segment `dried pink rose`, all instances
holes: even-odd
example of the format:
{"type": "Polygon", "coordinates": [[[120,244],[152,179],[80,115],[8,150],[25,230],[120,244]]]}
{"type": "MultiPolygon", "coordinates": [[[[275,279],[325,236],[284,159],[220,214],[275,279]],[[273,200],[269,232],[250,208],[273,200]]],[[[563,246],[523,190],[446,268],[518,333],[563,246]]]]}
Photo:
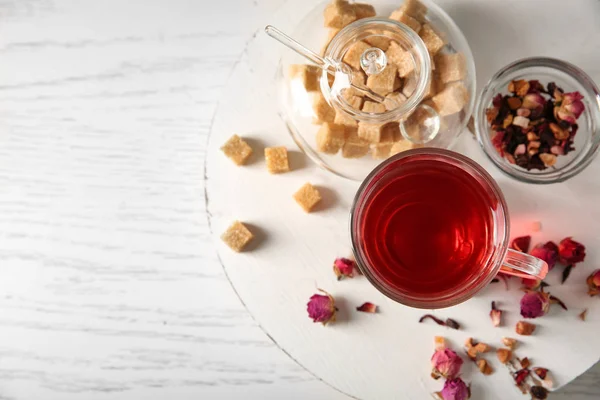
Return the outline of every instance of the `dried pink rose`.
{"type": "Polygon", "coordinates": [[[446,381],[442,390],[440,394],[443,400],[465,400],[470,398],[470,390],[468,386],[459,378],[454,378],[446,381]]]}
{"type": "Polygon", "coordinates": [[[570,93],[562,94],[562,100],[559,106],[555,106],[554,110],[554,114],[557,120],[562,121],[568,122],[570,124],[575,124],[577,119],[581,116],[585,108],[585,107],[582,101],[583,97],[579,92],[574,92],[570,93]]]}
{"type": "Polygon", "coordinates": [[[559,259],[561,263],[568,265],[573,265],[580,262],[584,261],[586,255],[585,250],[585,246],[582,244],[573,240],[569,236],[560,242],[558,246],[559,250],[559,259]]]}
{"type": "Polygon", "coordinates": [[[336,276],[338,280],[348,277],[352,278],[354,276],[356,264],[355,261],[345,258],[337,258],[334,262],[333,269],[336,276]]]}
{"type": "Polygon", "coordinates": [[[546,101],[543,96],[538,93],[531,93],[524,96],[521,107],[531,110],[537,109],[538,107],[542,107],[545,105],[546,101]]]}
{"type": "Polygon", "coordinates": [[[597,269],[589,275],[586,281],[586,282],[588,286],[588,294],[591,296],[595,296],[600,294],[600,269],[597,269]]]}
{"type": "Polygon", "coordinates": [[[431,360],[432,366],[432,371],[431,375],[436,379],[443,377],[448,379],[457,376],[460,371],[463,361],[453,350],[446,348],[440,350],[436,350],[431,360]]]}
{"type": "Polygon", "coordinates": [[[377,311],[377,306],[374,304],[369,302],[365,302],[360,306],[356,308],[358,310],[357,311],[369,313],[376,313],[377,311]]]}
{"type": "Polygon", "coordinates": [[[535,318],[540,317],[544,315],[548,312],[550,304],[550,298],[549,294],[542,292],[527,292],[523,297],[520,302],[521,310],[521,315],[526,318],[535,318]]]}
{"type": "Polygon", "coordinates": [[[558,259],[559,248],[553,241],[549,241],[543,244],[542,243],[538,244],[531,250],[530,254],[533,256],[543,260],[548,264],[548,269],[551,270],[553,269],[558,259]]]}
{"type": "Polygon", "coordinates": [[[307,309],[309,318],[312,318],[314,323],[320,322],[324,325],[330,322],[335,322],[336,314],[338,310],[335,306],[335,300],[330,294],[320,288],[319,291],[323,292],[326,295],[315,294],[312,296],[307,304],[307,309]]]}
{"type": "Polygon", "coordinates": [[[527,253],[529,249],[531,241],[531,236],[527,235],[527,236],[518,237],[513,239],[510,246],[511,248],[520,252],[527,253]]]}

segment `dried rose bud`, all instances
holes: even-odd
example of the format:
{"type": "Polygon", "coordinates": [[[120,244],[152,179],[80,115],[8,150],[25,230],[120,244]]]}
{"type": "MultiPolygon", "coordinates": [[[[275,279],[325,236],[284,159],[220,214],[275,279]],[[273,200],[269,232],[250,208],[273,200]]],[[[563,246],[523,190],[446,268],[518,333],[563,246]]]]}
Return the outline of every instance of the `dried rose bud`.
{"type": "Polygon", "coordinates": [[[476,362],[479,369],[484,375],[488,375],[492,374],[493,370],[492,369],[485,359],[481,359],[476,362]]]}
{"type": "Polygon", "coordinates": [[[512,351],[508,349],[497,349],[496,354],[498,359],[502,364],[506,364],[512,357],[512,351]]]}
{"type": "Polygon", "coordinates": [[[335,300],[330,294],[320,288],[319,291],[323,292],[326,295],[315,294],[312,296],[307,304],[307,309],[309,318],[312,318],[314,323],[320,322],[324,325],[330,322],[335,322],[336,314],[338,310],[335,306],[335,300]]]}
{"type": "Polygon", "coordinates": [[[560,262],[567,265],[572,265],[584,261],[586,255],[585,250],[585,246],[582,244],[573,240],[569,237],[562,240],[558,245],[559,249],[559,258],[560,262]]]}
{"type": "Polygon", "coordinates": [[[564,121],[570,124],[575,124],[577,119],[581,116],[585,108],[585,107],[582,101],[583,97],[579,92],[573,92],[571,93],[567,93],[562,95],[562,101],[559,106],[554,108],[554,112],[555,118],[559,121],[564,121]]]}
{"type": "Polygon", "coordinates": [[[521,315],[526,318],[535,318],[540,317],[544,315],[548,312],[550,304],[549,295],[543,292],[527,292],[522,298],[520,302],[521,315]]]}
{"type": "Polygon", "coordinates": [[[519,321],[516,326],[516,333],[520,335],[527,336],[531,335],[535,330],[536,329],[536,325],[523,321],[519,321]]]}
{"type": "Polygon", "coordinates": [[[479,343],[478,343],[474,346],[475,350],[479,353],[486,353],[490,351],[491,349],[491,348],[488,344],[481,342],[479,343]]]}
{"type": "Polygon", "coordinates": [[[511,248],[520,252],[527,253],[529,249],[531,242],[531,236],[527,235],[528,236],[524,236],[518,237],[513,239],[510,245],[511,248]]]}
{"type": "Polygon", "coordinates": [[[530,390],[530,394],[532,395],[532,399],[539,400],[543,400],[547,399],[548,394],[548,390],[541,386],[532,386],[530,390]]]}
{"type": "Polygon", "coordinates": [[[526,357],[524,358],[519,360],[520,364],[521,364],[521,368],[526,369],[528,369],[529,368],[531,364],[530,360],[526,357]]]}
{"type": "Polygon", "coordinates": [[[501,323],[502,311],[496,308],[496,305],[494,301],[491,304],[491,306],[490,317],[494,326],[495,327],[499,327],[501,323]]]}
{"type": "Polygon", "coordinates": [[[369,302],[365,302],[360,306],[356,308],[358,310],[357,311],[369,313],[376,313],[377,311],[377,306],[374,304],[369,302]]]}
{"type": "Polygon", "coordinates": [[[502,338],[502,343],[507,347],[512,350],[516,347],[517,341],[516,339],[505,337],[502,338]]]}
{"type": "Polygon", "coordinates": [[[352,278],[354,276],[356,264],[355,261],[345,258],[337,258],[334,262],[333,269],[336,276],[338,280],[348,277],[352,278]]]}
{"type": "Polygon", "coordinates": [[[591,273],[586,280],[587,286],[588,284],[588,294],[591,296],[595,296],[600,294],[600,269],[598,269],[591,273]]]}
{"type": "Polygon", "coordinates": [[[542,107],[545,105],[546,101],[543,96],[538,93],[531,93],[524,96],[521,107],[531,110],[537,109],[538,107],[542,107]]]}
{"type": "Polygon", "coordinates": [[[448,379],[457,376],[460,371],[463,361],[453,350],[447,348],[440,350],[436,350],[431,360],[432,366],[432,377],[436,378],[443,377],[448,379]]]}
{"type": "Polygon", "coordinates": [[[459,378],[454,378],[446,381],[442,390],[440,393],[443,400],[465,400],[470,398],[470,390],[468,386],[459,378]]]}
{"type": "Polygon", "coordinates": [[[533,256],[543,260],[548,264],[548,269],[551,270],[553,269],[558,259],[559,248],[553,241],[549,241],[544,244],[538,244],[531,250],[530,254],[533,256]]]}

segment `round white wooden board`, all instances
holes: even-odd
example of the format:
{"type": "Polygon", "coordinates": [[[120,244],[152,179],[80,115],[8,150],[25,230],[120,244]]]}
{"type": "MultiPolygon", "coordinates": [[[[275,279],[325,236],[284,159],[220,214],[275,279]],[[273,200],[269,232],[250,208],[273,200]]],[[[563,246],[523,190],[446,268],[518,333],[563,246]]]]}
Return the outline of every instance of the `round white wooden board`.
{"type": "MultiPolygon", "coordinates": [[[[476,297],[459,306],[434,312],[439,318],[453,317],[464,325],[458,332],[429,323],[416,323],[423,312],[397,304],[378,293],[363,276],[338,282],[331,269],[334,258],[349,255],[348,213],[358,183],[342,179],[316,167],[296,147],[277,113],[278,107],[274,77],[278,56],[284,50],[259,29],[234,71],[217,112],[209,142],[206,167],[207,203],[212,230],[225,271],[249,311],[278,345],[304,367],[340,391],[361,399],[424,399],[443,385],[429,377],[434,335],[446,336],[457,350],[468,336],[499,347],[502,336],[515,336],[514,327],[519,318],[520,283],[513,278],[509,292],[500,284],[493,284],[476,297]],[[337,322],[326,327],[311,322],[306,314],[306,303],[319,287],[333,294],[340,309],[337,322]],[[248,224],[257,237],[245,253],[235,254],[218,239],[220,235],[235,218],[248,224]],[[256,152],[247,166],[237,167],[218,150],[234,132],[248,139],[256,152]],[[283,144],[289,148],[292,171],[281,175],[269,175],[264,167],[263,147],[283,144]],[[324,198],[317,211],[306,215],[291,196],[307,180],[319,187],[324,198]],[[493,328],[488,316],[492,299],[505,311],[504,327],[493,328]],[[379,314],[361,314],[354,309],[367,300],[380,306],[379,314]]],[[[587,170],[565,183],[547,186],[524,185],[500,174],[488,161],[469,132],[463,135],[457,149],[480,163],[497,179],[509,202],[513,237],[529,233],[529,224],[541,220],[543,231],[533,234],[533,243],[559,239],[571,235],[588,246],[587,262],[575,268],[565,286],[558,284],[562,266],[551,272],[547,280],[552,286],[548,289],[570,306],[567,312],[554,305],[548,315],[540,319],[534,336],[522,338],[517,354],[553,371],[557,388],[568,383],[599,360],[600,350],[595,343],[600,326],[600,299],[586,296],[585,277],[599,264],[600,222],[600,159],[595,160],[587,170]],[[586,323],[576,317],[585,308],[589,309],[586,323]]],[[[536,55],[563,58],[580,66],[598,81],[600,77],[600,26],[595,22],[600,12],[600,2],[592,0],[572,2],[444,0],[438,3],[454,18],[471,44],[477,68],[479,89],[498,68],[517,58],[536,55]]],[[[508,372],[491,353],[488,357],[496,373],[484,378],[469,361],[464,363],[463,377],[472,384],[473,398],[488,400],[522,399],[523,395],[515,388],[508,372]]],[[[318,3],[313,0],[288,2],[273,19],[273,24],[289,31],[318,3]]]]}

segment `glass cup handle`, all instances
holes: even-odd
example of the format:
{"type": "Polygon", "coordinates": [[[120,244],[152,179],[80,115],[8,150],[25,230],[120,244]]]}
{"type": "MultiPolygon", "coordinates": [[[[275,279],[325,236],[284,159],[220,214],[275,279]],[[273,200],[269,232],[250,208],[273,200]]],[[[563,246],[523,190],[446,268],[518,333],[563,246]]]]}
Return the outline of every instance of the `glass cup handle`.
{"type": "Polygon", "coordinates": [[[548,266],[546,262],[538,258],[532,256],[509,248],[503,262],[503,264],[499,271],[506,274],[528,279],[543,279],[546,277],[548,270],[548,266]]]}

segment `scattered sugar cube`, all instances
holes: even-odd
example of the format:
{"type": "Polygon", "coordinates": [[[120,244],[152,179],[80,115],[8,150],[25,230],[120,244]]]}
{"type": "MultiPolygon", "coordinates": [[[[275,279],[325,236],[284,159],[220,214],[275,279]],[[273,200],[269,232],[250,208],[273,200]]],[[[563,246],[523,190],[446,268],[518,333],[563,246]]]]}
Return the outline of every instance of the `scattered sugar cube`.
{"type": "Polygon", "coordinates": [[[420,22],[409,14],[402,8],[396,10],[391,14],[389,18],[405,25],[417,33],[421,30],[422,26],[420,22]]]}
{"type": "Polygon", "coordinates": [[[391,149],[393,144],[389,142],[384,142],[382,143],[377,143],[372,145],[371,148],[371,153],[373,158],[376,159],[384,159],[388,157],[389,157],[391,149]]]}
{"type": "Polygon", "coordinates": [[[237,166],[243,165],[251,155],[253,151],[251,147],[242,139],[237,135],[233,135],[221,148],[224,154],[234,162],[237,166]]]}
{"type": "Polygon", "coordinates": [[[466,77],[466,62],[464,54],[460,53],[456,53],[452,54],[439,54],[435,57],[435,61],[437,68],[437,72],[442,83],[447,83],[455,81],[462,80],[466,77]]]}
{"type": "Polygon", "coordinates": [[[384,104],[379,103],[371,101],[365,101],[363,106],[362,111],[366,112],[375,113],[382,113],[386,111],[384,104]]]}
{"type": "Polygon", "coordinates": [[[360,19],[372,17],[376,16],[376,12],[374,7],[372,5],[364,3],[354,3],[351,5],[355,13],[357,19],[360,19]]]}
{"type": "Polygon", "coordinates": [[[436,109],[441,117],[457,113],[462,110],[469,100],[469,94],[467,89],[463,83],[459,82],[455,82],[447,85],[445,87],[441,92],[435,95],[432,99],[436,109]]]}
{"type": "Polygon", "coordinates": [[[372,47],[364,41],[358,41],[350,46],[346,52],[343,57],[343,61],[350,66],[356,70],[361,70],[360,61],[362,54],[368,49],[372,47]]]}
{"type": "MultiPolygon", "coordinates": [[[[351,127],[356,127],[358,123],[353,117],[341,110],[336,110],[335,113],[334,123],[338,125],[350,126],[351,127]]],[[[362,105],[363,99],[362,97],[354,96],[349,96],[347,99],[344,97],[347,103],[356,110],[360,110],[362,105]]]]}
{"type": "Polygon", "coordinates": [[[369,151],[369,142],[360,138],[355,131],[347,135],[346,141],[342,148],[342,156],[346,158],[359,158],[365,156],[369,151]]]}
{"type": "Polygon", "coordinates": [[[342,126],[328,123],[324,123],[320,128],[316,135],[317,150],[324,153],[331,154],[336,154],[340,149],[343,145],[345,141],[345,131],[342,126]]]}
{"type": "Polygon", "coordinates": [[[387,95],[384,104],[385,107],[388,111],[396,108],[402,104],[407,100],[407,97],[403,94],[399,92],[394,92],[387,95]]]}
{"type": "Polygon", "coordinates": [[[386,51],[389,47],[391,40],[384,36],[380,36],[374,35],[365,39],[365,42],[369,44],[370,46],[381,49],[381,50],[386,51]]]}
{"type": "Polygon", "coordinates": [[[357,19],[356,13],[352,5],[345,1],[341,0],[334,0],[328,5],[327,5],[324,11],[324,27],[335,28],[340,29],[353,22],[357,19]]]}
{"type": "Polygon", "coordinates": [[[329,30],[328,28],[328,33],[327,38],[323,46],[321,51],[321,55],[324,56],[327,48],[335,36],[336,36],[340,29],[330,28],[329,30]]]}
{"type": "Polygon", "coordinates": [[[397,75],[397,67],[393,64],[388,64],[381,73],[376,75],[372,75],[367,78],[367,86],[380,95],[384,96],[393,91],[396,77],[397,75]]]}
{"type": "Polygon", "coordinates": [[[233,250],[240,253],[243,249],[254,237],[250,230],[242,223],[238,221],[234,221],[225,232],[221,235],[221,239],[233,250]]]}
{"type": "Polygon", "coordinates": [[[314,186],[309,183],[305,183],[293,196],[296,202],[303,208],[306,213],[310,212],[315,205],[321,200],[321,196],[318,190],[314,186]]]}
{"type": "Polygon", "coordinates": [[[328,103],[324,97],[321,92],[317,92],[314,98],[313,106],[313,110],[315,114],[314,118],[313,123],[319,124],[325,122],[333,122],[335,118],[335,111],[328,103]]]}
{"type": "Polygon", "coordinates": [[[429,24],[424,24],[421,29],[419,35],[425,44],[430,54],[434,55],[445,45],[444,41],[434,30],[429,24]]]}
{"type": "Polygon", "coordinates": [[[321,70],[317,67],[313,65],[299,64],[294,64],[289,66],[289,73],[291,79],[300,79],[305,89],[310,92],[321,90],[320,89],[319,79],[321,75],[321,70]]]}
{"type": "Polygon", "coordinates": [[[411,142],[407,140],[400,140],[402,141],[395,142],[392,146],[390,152],[390,156],[393,155],[412,149],[422,147],[422,145],[418,145],[411,142]]]}
{"type": "Polygon", "coordinates": [[[391,42],[386,54],[388,61],[392,63],[396,66],[399,77],[405,77],[414,70],[415,64],[411,53],[405,50],[396,42],[391,42]]]}
{"type": "Polygon", "coordinates": [[[373,124],[360,121],[358,125],[358,129],[357,133],[358,137],[367,141],[367,142],[374,143],[380,142],[382,134],[384,128],[384,124],[373,124]]]}
{"type": "Polygon", "coordinates": [[[281,173],[289,171],[288,154],[286,147],[282,146],[277,147],[271,147],[265,148],[265,156],[267,168],[270,173],[274,174],[281,173]]]}

